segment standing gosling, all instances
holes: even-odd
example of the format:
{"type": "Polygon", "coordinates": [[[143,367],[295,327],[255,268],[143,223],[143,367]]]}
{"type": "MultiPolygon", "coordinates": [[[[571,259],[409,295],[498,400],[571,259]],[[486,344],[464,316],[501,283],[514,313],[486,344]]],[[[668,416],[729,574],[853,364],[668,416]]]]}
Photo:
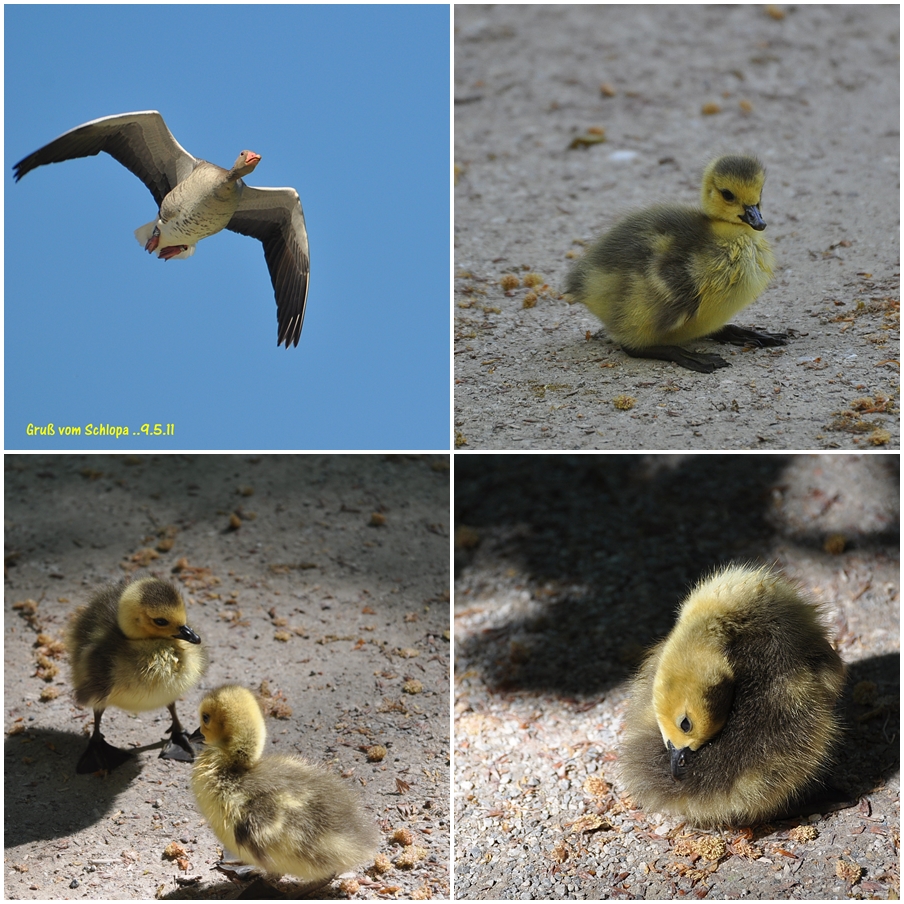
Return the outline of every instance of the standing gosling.
{"type": "Polygon", "coordinates": [[[200,638],[186,623],[185,605],[178,591],[166,581],[150,577],[131,582],[126,580],[103,589],[74,614],[68,630],[67,642],[76,702],[94,709],[94,729],[87,748],[78,763],[76,772],[81,774],[115,769],[130,757],[131,753],[108,744],[99,729],[105,708],[112,705],[131,712],[142,712],[166,706],[172,716],[169,737],[160,758],[191,761],[194,753],[187,735],[176,715],[175,701],[198,682],[207,665],[207,655],[200,638]]]}
{"type": "Polygon", "coordinates": [[[759,210],[766,169],[755,157],[732,155],[717,158],[705,168],[699,209],[670,205],[654,207],[630,214],[601,236],[569,271],[565,292],[586,305],[606,326],[610,336],[630,356],[669,360],[689,370],[707,373],[730,365],[718,355],[684,351],[678,344],[705,337],[737,345],[771,346],[786,345],[787,333],[765,333],[726,324],[730,318],[759,297],[772,276],[774,261],[770,245],[761,234],[767,226],[759,210]]]}
{"type": "Polygon", "coordinates": [[[751,825],[783,814],[790,805],[801,802],[824,770],[841,732],[834,710],[845,679],[842,661],[829,643],[816,606],[806,601],[792,584],[768,568],[726,566],[699,582],[681,606],[677,623],[670,634],[651,651],[634,682],[623,747],[620,754],[622,777],[631,795],[647,810],[681,815],[698,826],[751,825]]]}
{"type": "Polygon", "coordinates": [[[200,728],[192,737],[206,743],[193,768],[192,786],[199,808],[220,841],[243,860],[272,875],[290,874],[308,881],[326,882],[338,874],[373,858],[380,836],[349,785],[323,768],[291,755],[262,756],[266,738],[265,722],[257,701],[249,690],[239,685],[225,685],[208,694],[199,706],[200,728]]]}

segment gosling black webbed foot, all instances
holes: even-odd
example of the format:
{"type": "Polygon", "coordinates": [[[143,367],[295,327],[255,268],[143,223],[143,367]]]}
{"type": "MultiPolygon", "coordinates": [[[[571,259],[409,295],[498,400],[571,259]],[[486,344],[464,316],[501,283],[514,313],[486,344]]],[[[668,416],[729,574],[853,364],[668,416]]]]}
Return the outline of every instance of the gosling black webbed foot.
{"type": "Polygon", "coordinates": [[[168,732],[170,737],[159,757],[184,762],[194,762],[195,750],[191,741],[191,735],[183,729],[177,715],[174,702],[167,707],[173,720],[168,732]]]}
{"type": "Polygon", "coordinates": [[[769,347],[786,345],[789,337],[787,332],[777,333],[762,332],[729,324],[711,334],[707,338],[718,341],[740,346],[769,347]]]}
{"type": "Polygon", "coordinates": [[[216,862],[213,867],[230,878],[240,882],[249,881],[249,885],[238,895],[237,899],[244,900],[263,900],[284,899],[285,895],[281,890],[276,888],[257,867],[243,863],[239,860],[228,860],[224,859],[216,862]]]}
{"type": "Polygon", "coordinates": [[[241,860],[230,860],[225,859],[217,861],[214,865],[214,868],[232,877],[242,880],[250,879],[260,875],[260,871],[257,867],[243,863],[241,860]]]}
{"type": "Polygon", "coordinates": [[[731,366],[728,362],[718,355],[694,352],[689,352],[677,346],[649,346],[642,348],[632,348],[622,345],[623,351],[631,357],[642,358],[649,358],[670,361],[686,369],[702,373],[713,373],[716,369],[731,366]]]}
{"type": "Polygon", "coordinates": [[[132,756],[131,752],[113,746],[106,742],[102,734],[98,732],[91,736],[88,746],[79,760],[76,769],[77,774],[89,774],[101,771],[110,772],[129,760],[132,756]]]}
{"type": "Polygon", "coordinates": [[[171,729],[171,735],[159,757],[163,759],[169,759],[184,762],[194,762],[195,751],[190,739],[190,735],[184,730],[176,731],[171,729]]]}
{"type": "MultiPolygon", "coordinates": [[[[245,864],[239,860],[224,859],[216,862],[213,867],[231,878],[241,881],[253,880],[249,886],[243,890],[237,899],[259,900],[279,898],[283,900],[286,896],[282,890],[275,888],[258,867],[245,864]]],[[[302,881],[294,885],[293,892],[289,897],[293,899],[300,898],[307,898],[330,883],[336,876],[334,875],[324,879],[312,880],[306,882],[302,881]]]]}

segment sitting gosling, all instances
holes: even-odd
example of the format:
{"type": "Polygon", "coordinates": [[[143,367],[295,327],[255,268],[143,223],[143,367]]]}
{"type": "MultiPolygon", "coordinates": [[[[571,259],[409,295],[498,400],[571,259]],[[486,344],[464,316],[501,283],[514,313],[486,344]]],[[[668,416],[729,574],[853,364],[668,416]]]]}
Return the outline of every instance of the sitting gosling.
{"type": "Polygon", "coordinates": [[[771,249],[761,232],[767,227],[759,209],[766,171],[759,159],[731,154],[713,160],[704,171],[700,209],[671,205],[653,207],[630,214],[601,236],[571,268],[564,291],[587,306],[606,326],[610,336],[630,356],[669,360],[687,369],[707,373],[730,365],[719,355],[689,352],[677,346],[695,339],[707,338],[736,345],[777,346],[786,344],[787,333],[764,333],[727,324],[729,319],[760,296],[772,276],[774,261],[771,249]]]}
{"type": "Polygon", "coordinates": [[[790,807],[801,805],[820,785],[842,733],[835,707],[844,683],[844,664],[830,643],[819,612],[787,579],[770,569],[731,564],[699,582],[681,606],[677,622],[668,637],[652,649],[633,684],[620,760],[622,778],[632,796],[647,810],[680,815],[698,827],[747,826],[785,815],[790,807]]]}

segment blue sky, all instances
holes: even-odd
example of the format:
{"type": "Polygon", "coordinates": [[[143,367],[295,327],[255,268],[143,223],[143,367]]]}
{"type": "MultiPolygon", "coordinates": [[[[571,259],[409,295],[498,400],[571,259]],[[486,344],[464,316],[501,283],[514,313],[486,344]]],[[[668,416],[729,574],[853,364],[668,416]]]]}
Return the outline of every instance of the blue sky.
{"type": "Polygon", "coordinates": [[[5,449],[448,449],[450,416],[449,6],[345,6],[18,5],[5,7],[5,449]],[[132,230],[156,217],[156,204],[144,184],[107,154],[43,166],[14,183],[11,166],[67,130],[103,115],[158,109],[176,138],[194,156],[228,167],[244,147],[263,155],[248,185],[295,187],[301,196],[311,247],[311,287],[300,346],[278,349],[275,299],[259,241],[225,231],[202,241],[189,260],[162,262],[143,251],[132,230]],[[175,424],[175,437],[28,437],[27,425],[175,424]]]}

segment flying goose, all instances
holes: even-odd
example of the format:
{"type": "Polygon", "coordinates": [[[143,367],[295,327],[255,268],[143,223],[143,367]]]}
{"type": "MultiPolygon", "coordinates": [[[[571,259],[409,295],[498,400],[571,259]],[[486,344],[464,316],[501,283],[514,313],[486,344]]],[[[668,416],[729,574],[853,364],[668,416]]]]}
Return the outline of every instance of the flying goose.
{"type": "Polygon", "coordinates": [[[242,178],[252,172],[262,157],[253,151],[243,150],[230,171],[190,155],[174,138],[158,111],[143,111],[103,117],[70,130],[14,165],[15,181],[39,166],[106,152],[137,176],[148,187],[159,206],[158,219],[135,230],[136,237],[146,250],[164,260],[187,258],[194,253],[197,242],[225,228],[261,240],[276,298],[278,327],[278,345],[298,345],[304,318],[309,278],[309,250],[302,205],[294,188],[255,188],[245,185],[242,178]]]}

